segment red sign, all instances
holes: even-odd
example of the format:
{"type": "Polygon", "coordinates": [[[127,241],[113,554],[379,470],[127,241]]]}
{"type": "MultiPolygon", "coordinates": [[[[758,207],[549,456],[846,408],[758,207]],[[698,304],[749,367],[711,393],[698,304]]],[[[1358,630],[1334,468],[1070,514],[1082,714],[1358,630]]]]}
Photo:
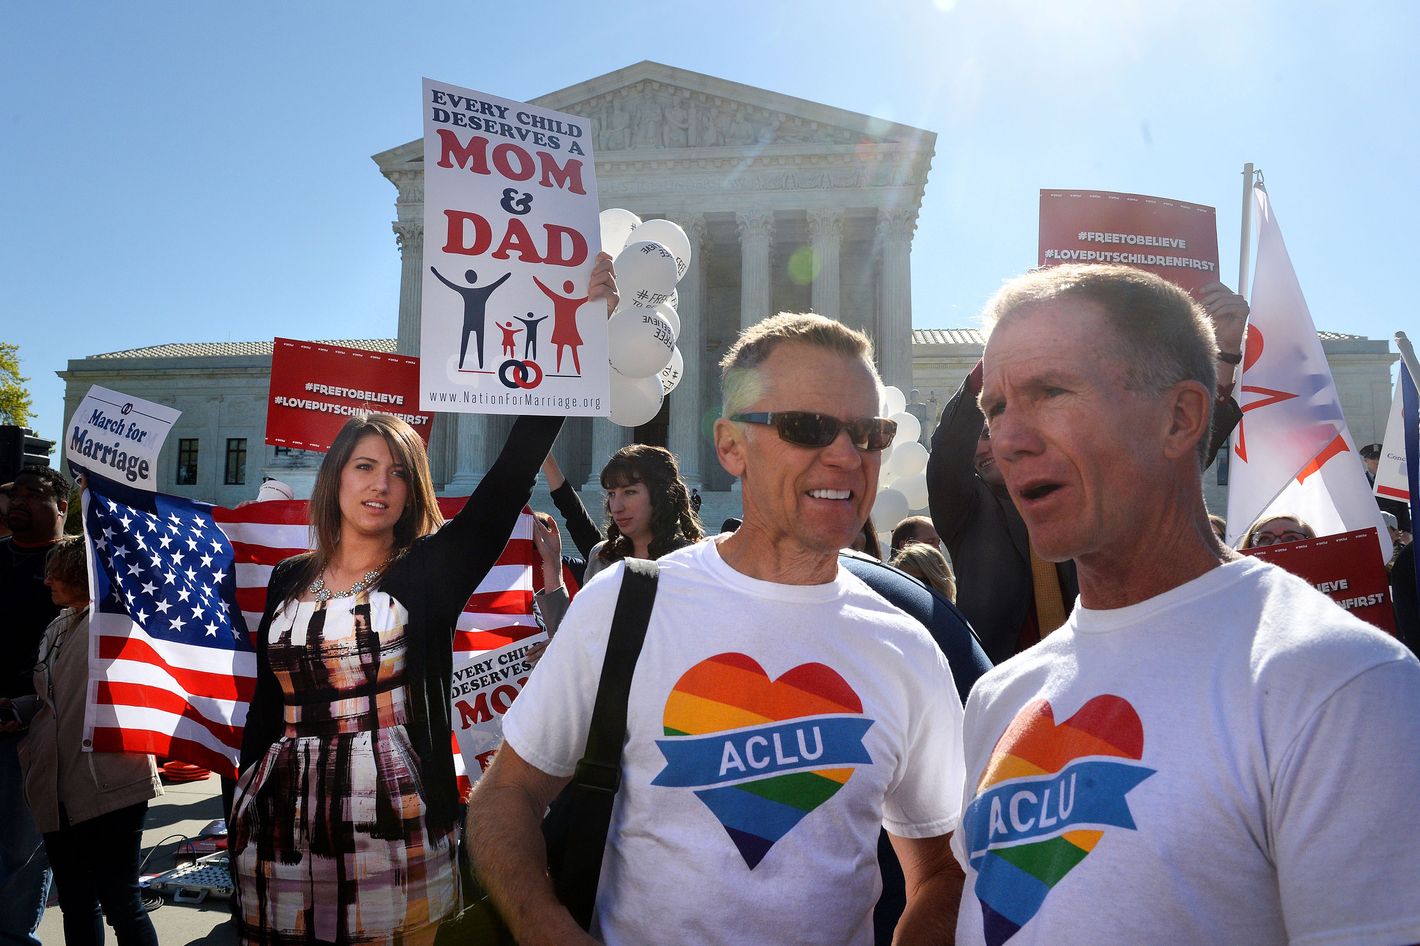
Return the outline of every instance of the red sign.
{"type": "Polygon", "coordinates": [[[419,359],[316,342],[274,338],[267,421],[266,444],[320,452],[328,449],[349,416],[362,412],[391,414],[406,420],[428,445],[434,414],[418,411],[419,359]]]}
{"type": "Polygon", "coordinates": [[[1196,295],[1200,287],[1219,280],[1216,214],[1212,207],[1141,195],[1098,191],[1044,190],[1040,191],[1039,266],[1069,263],[1110,263],[1131,265],[1160,275],[1196,295]]]}
{"type": "Polygon", "coordinates": [[[1242,550],[1242,554],[1255,556],[1268,561],[1311,583],[1341,607],[1363,620],[1393,635],[1397,632],[1378,535],[1374,527],[1292,543],[1242,550]]]}

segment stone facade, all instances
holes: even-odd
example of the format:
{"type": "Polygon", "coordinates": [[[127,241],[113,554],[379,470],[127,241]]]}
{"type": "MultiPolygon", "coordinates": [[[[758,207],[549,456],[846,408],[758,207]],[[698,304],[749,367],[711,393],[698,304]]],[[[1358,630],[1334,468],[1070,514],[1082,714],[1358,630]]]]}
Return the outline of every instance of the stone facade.
{"type": "MultiPolygon", "coordinates": [[[[816,311],[841,319],[873,336],[886,380],[906,389],[911,379],[911,241],[936,141],[931,132],[651,62],[642,62],[536,99],[535,103],[581,116],[595,127],[597,181],[602,207],[624,207],[645,218],[665,217],[680,223],[692,241],[692,266],[678,287],[686,374],[657,419],[633,432],[601,420],[572,419],[555,451],[569,479],[595,486],[603,459],[633,439],[667,446],[679,455],[686,481],[707,491],[728,491],[731,480],[714,461],[705,427],[719,405],[718,361],[741,328],[777,311],[816,311]]],[[[397,190],[395,230],[402,257],[399,351],[414,354],[418,349],[423,207],[422,141],[415,140],[373,157],[397,190]]],[[[446,416],[436,424],[430,452],[436,481],[452,492],[471,489],[501,447],[507,419],[475,415],[446,416]]]]}

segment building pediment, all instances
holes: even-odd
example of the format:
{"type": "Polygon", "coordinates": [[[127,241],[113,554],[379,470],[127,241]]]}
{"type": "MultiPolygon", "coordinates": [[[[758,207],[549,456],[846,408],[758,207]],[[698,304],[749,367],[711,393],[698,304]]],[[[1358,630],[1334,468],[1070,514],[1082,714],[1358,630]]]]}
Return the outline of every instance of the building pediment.
{"type": "Polygon", "coordinates": [[[578,115],[594,123],[598,153],[693,149],[712,149],[708,152],[787,145],[786,150],[874,144],[932,145],[935,136],[924,130],[647,60],[536,99],[534,103],[578,115]]]}

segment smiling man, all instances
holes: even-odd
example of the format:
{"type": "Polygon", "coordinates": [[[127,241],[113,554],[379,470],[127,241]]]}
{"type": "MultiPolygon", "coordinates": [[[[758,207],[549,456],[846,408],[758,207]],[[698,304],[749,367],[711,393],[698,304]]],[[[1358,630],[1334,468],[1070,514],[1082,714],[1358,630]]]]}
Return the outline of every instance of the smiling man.
{"type": "MultiPolygon", "coordinates": [[[[722,361],[724,404],[714,438],[720,462],[743,483],[744,522],[738,531],[661,557],[659,588],[630,693],[621,782],[605,852],[592,934],[606,943],[869,943],[880,885],[876,857],[878,830],[886,827],[905,870],[909,900],[896,934],[901,944],[950,940],[961,879],[948,847],[961,796],[960,711],[947,662],[923,628],[838,565],[837,554],[863,525],[875,494],[882,452],[895,428],[880,416],[880,386],[866,337],[821,316],[782,314],[747,329],[722,361]]],[[[470,802],[471,849],[487,887],[521,943],[587,942],[553,896],[539,827],[543,810],[572,773],[583,752],[623,567],[619,564],[582,590],[504,725],[505,742],[470,802]]]]}
{"type": "Polygon", "coordinates": [[[1227,550],[1209,526],[1201,488],[1218,353],[1207,318],[1183,291],[1149,274],[1122,267],[1063,266],[1030,274],[1008,284],[991,303],[981,398],[995,462],[1041,559],[1076,562],[1080,600],[1060,631],[985,675],[970,695],[966,716],[968,789],[954,847],[969,876],[958,926],[958,943],[1408,943],[1420,940],[1420,856],[1411,827],[1420,822],[1420,665],[1402,647],[1285,571],[1227,550]]]}

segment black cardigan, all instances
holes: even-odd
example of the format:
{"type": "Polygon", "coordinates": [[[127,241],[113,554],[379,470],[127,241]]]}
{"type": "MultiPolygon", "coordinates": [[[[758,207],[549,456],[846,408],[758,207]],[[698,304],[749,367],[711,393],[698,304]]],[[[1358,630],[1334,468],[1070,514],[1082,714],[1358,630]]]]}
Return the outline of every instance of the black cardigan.
{"type": "MultiPolygon", "coordinates": [[[[451,749],[451,709],[452,639],[458,615],[472,593],[496,562],[531,492],[534,478],[562,426],[563,417],[519,417],[501,453],[461,511],[436,532],[417,540],[389,569],[377,586],[408,610],[406,673],[409,736],[420,765],[431,833],[441,834],[458,821],[459,800],[451,749]]],[[[244,731],[239,771],[244,772],[282,736],[284,696],[268,662],[267,642],[273,617],[282,604],[300,593],[294,585],[296,559],[286,559],[273,570],[257,638],[257,680],[244,731]]]]}

